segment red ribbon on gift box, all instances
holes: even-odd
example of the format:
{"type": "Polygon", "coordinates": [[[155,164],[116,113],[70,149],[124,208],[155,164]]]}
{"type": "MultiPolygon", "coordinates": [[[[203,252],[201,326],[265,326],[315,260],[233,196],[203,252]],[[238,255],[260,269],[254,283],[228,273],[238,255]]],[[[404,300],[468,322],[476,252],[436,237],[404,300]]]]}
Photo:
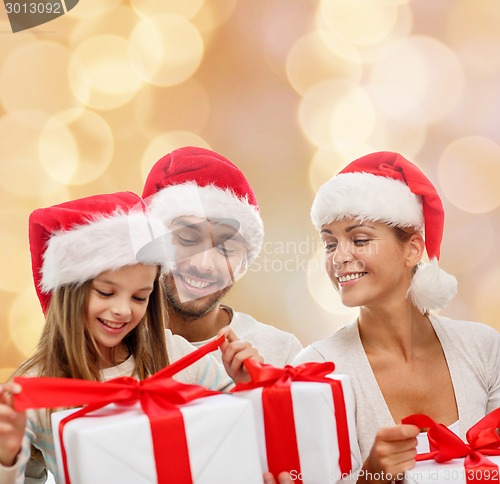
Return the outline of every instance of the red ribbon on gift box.
{"type": "Polygon", "coordinates": [[[14,406],[17,411],[29,409],[67,407],[87,405],[62,420],[59,426],[59,432],[65,479],[66,483],[70,484],[66,453],[63,438],[64,427],[69,421],[78,418],[112,403],[118,403],[128,405],[139,401],[142,409],[149,419],[151,429],[158,483],[188,484],[192,483],[188,449],[183,419],[179,406],[196,399],[221,393],[195,385],[184,384],[173,380],[172,376],[189,366],[221,345],[224,340],[224,335],[187,355],[143,381],[139,381],[131,377],[122,377],[103,382],[64,378],[39,378],[17,377],[13,379],[22,386],[22,392],[14,396],[14,406]]]}
{"type": "Polygon", "coordinates": [[[340,455],[339,460],[339,466],[342,474],[346,475],[352,470],[351,453],[346,410],[344,395],[341,381],[326,377],[336,369],[333,362],[317,363],[306,363],[295,367],[288,365],[283,368],[279,368],[249,359],[244,362],[251,378],[250,382],[237,384],[231,392],[244,391],[259,388],[263,388],[262,396],[267,456],[269,470],[277,480],[279,472],[288,471],[294,471],[300,474],[300,461],[294,419],[291,391],[291,382],[314,382],[327,384],[331,387],[334,405],[340,455]]]}
{"type": "Polygon", "coordinates": [[[469,429],[466,435],[467,443],[463,442],[459,437],[444,425],[437,423],[431,418],[425,415],[417,414],[403,418],[402,423],[416,425],[422,429],[428,428],[427,435],[430,448],[430,452],[417,455],[416,460],[420,461],[433,459],[440,464],[456,458],[465,458],[464,463],[466,480],[467,484],[478,484],[482,483],[495,484],[500,484],[499,467],[485,456],[500,456],[500,436],[497,431],[500,427],[500,407],[490,413],[469,429]]]}

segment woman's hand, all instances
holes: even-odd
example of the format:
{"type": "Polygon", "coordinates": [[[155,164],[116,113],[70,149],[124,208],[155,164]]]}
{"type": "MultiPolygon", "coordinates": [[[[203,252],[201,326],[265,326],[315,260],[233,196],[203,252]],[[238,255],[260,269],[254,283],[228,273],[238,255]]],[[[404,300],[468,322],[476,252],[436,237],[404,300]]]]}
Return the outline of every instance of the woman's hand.
{"type": "MultiPolygon", "coordinates": [[[[278,484],[293,484],[294,481],[291,478],[290,474],[286,472],[283,472],[278,475],[278,484]]],[[[264,480],[264,484],[276,484],[276,480],[274,478],[273,474],[269,472],[268,472],[264,474],[263,478],[264,480]]]]}
{"type": "Polygon", "coordinates": [[[13,402],[12,395],[20,393],[21,389],[20,385],[11,382],[0,385],[0,464],[9,467],[15,464],[17,456],[21,448],[26,425],[26,416],[25,412],[16,412],[13,407],[13,402]]]}
{"type": "Polygon", "coordinates": [[[386,482],[397,481],[403,479],[405,471],[412,469],[415,465],[415,457],[417,453],[417,435],[421,432],[419,428],[413,425],[405,425],[401,424],[393,427],[388,427],[380,429],[377,433],[369,455],[363,466],[358,479],[357,483],[370,482],[386,482]],[[373,476],[379,476],[381,479],[374,480],[373,476]]]}
{"type": "Polygon", "coordinates": [[[243,364],[246,359],[251,358],[263,363],[263,359],[249,341],[240,340],[231,328],[227,326],[218,331],[218,336],[224,334],[226,338],[220,348],[222,353],[222,361],[228,375],[232,378],[235,383],[242,383],[247,382],[251,379],[249,375],[244,364],[243,364]]]}

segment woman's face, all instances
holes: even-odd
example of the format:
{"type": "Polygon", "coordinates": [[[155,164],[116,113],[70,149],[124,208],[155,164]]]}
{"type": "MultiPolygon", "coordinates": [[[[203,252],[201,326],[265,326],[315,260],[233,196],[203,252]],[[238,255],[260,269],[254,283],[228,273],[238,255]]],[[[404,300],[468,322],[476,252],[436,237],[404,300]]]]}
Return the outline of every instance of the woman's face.
{"type": "Polygon", "coordinates": [[[325,248],[327,273],[341,297],[343,304],[349,307],[386,305],[391,302],[394,298],[404,300],[411,280],[411,268],[413,264],[408,258],[407,244],[401,243],[396,237],[393,229],[384,223],[368,221],[361,222],[354,219],[346,219],[323,225],[321,235],[325,248]]]}
{"type": "Polygon", "coordinates": [[[145,314],[157,274],[157,266],[138,264],[124,267],[115,271],[107,271],[100,274],[93,280],[90,289],[87,316],[87,325],[104,359],[104,364],[111,363],[111,349],[118,346],[117,357],[123,356],[119,351],[124,338],[137,327],[145,314]]]}

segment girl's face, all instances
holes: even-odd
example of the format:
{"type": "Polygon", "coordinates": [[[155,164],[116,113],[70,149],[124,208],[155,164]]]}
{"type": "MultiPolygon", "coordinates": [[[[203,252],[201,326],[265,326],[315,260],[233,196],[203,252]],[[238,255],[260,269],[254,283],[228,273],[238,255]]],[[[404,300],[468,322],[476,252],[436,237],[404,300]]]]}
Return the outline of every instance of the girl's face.
{"type": "Polygon", "coordinates": [[[87,322],[88,328],[102,355],[103,361],[103,367],[113,363],[111,359],[112,349],[116,347],[115,356],[118,359],[126,357],[125,348],[122,343],[125,336],[135,329],[142,319],[146,311],[150,295],[153,289],[157,271],[156,266],[138,264],[124,267],[115,271],[107,271],[100,274],[91,283],[87,315],[87,322]]]}
{"type": "Polygon", "coordinates": [[[412,267],[416,263],[410,255],[414,253],[408,249],[409,243],[403,245],[396,237],[393,229],[384,223],[368,221],[361,222],[354,219],[346,219],[323,225],[321,235],[325,248],[327,273],[341,297],[343,304],[349,307],[387,305],[396,298],[406,299],[406,295],[411,279],[412,267]]]}

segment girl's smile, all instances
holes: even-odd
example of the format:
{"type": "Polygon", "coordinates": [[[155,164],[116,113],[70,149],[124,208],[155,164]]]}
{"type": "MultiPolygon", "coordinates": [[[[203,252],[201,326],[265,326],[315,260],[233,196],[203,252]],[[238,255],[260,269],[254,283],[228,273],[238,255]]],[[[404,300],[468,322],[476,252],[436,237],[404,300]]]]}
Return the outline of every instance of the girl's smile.
{"type": "Polygon", "coordinates": [[[140,324],[146,311],[150,294],[152,292],[157,272],[156,266],[136,264],[113,271],[107,271],[100,274],[92,281],[88,305],[87,318],[87,326],[102,356],[104,365],[112,363],[113,356],[120,352],[127,353],[122,340],[140,324]]]}

